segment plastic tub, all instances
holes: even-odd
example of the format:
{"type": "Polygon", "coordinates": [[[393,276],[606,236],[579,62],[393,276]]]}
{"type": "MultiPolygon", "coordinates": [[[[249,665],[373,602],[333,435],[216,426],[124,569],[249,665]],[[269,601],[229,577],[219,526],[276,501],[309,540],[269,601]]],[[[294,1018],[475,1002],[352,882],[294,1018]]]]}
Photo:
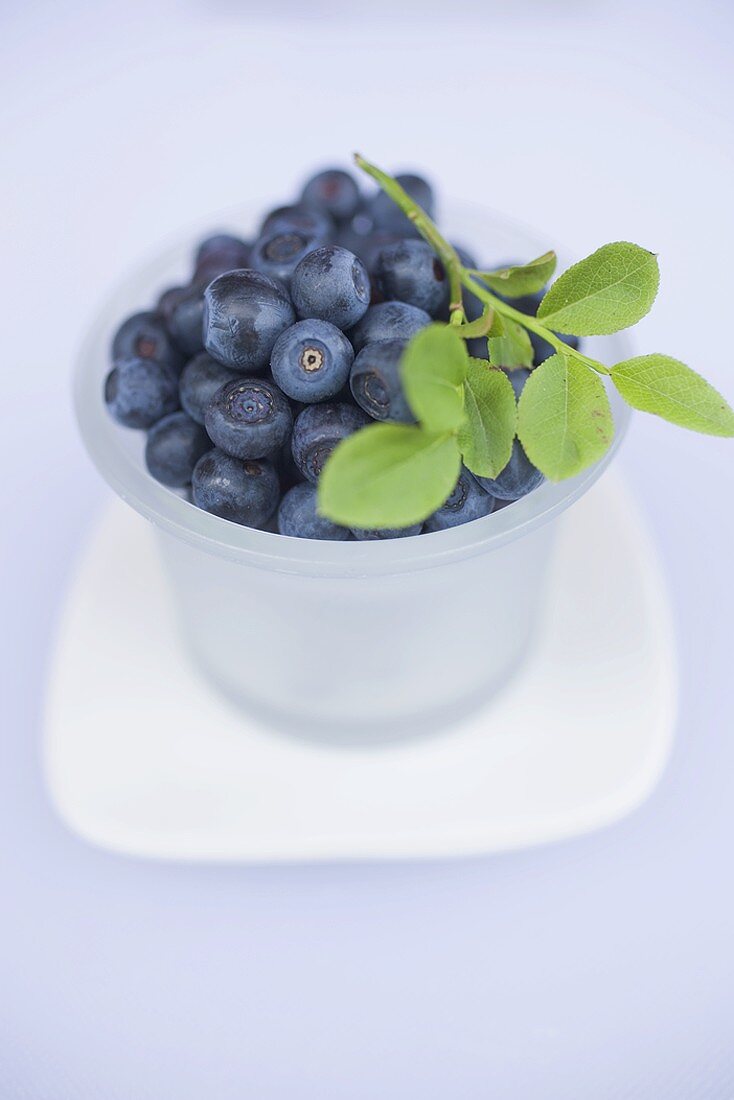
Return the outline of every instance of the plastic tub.
{"type": "MultiPolygon", "coordinates": [[[[630,412],[613,391],[610,395],[616,423],[615,443],[602,461],[577,478],[558,485],[545,484],[526,498],[488,517],[451,530],[382,542],[333,543],[294,539],[238,526],[202,511],[150,478],[142,461],[144,435],[121,428],[108,417],[102,398],[111,335],[125,314],[147,306],[165,286],[186,280],[197,229],[126,281],[106,300],[82,350],[75,378],[76,409],[83,438],[94,463],[114,491],[155,525],[166,574],[169,578],[185,642],[199,668],[241,705],[292,729],[347,733],[352,730],[413,732],[455,717],[499,690],[527,655],[542,604],[548,562],[559,517],[596,481],[620,445],[630,412]]],[[[444,220],[451,238],[471,248],[487,264],[538,256],[549,244],[480,208],[452,207],[444,220]]],[[[625,338],[616,337],[593,341],[600,356],[614,362],[630,354],[625,338]]],[[[215,222],[248,231],[259,211],[235,211],[215,222]]]]}

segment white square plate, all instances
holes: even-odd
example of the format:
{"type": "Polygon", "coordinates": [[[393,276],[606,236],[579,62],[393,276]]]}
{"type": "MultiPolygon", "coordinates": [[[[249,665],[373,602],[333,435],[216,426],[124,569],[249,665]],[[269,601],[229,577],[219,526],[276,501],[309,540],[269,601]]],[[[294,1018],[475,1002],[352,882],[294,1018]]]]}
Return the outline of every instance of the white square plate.
{"type": "Polygon", "coordinates": [[[563,517],[541,629],[524,667],[494,702],[445,732],[386,744],[343,746],[286,736],[258,723],[215,693],[182,652],[151,528],[122,502],[113,502],[96,529],[68,597],[52,669],[46,719],[46,774],[52,798],[68,827],[95,844],[132,855],[181,860],[254,862],[461,856],[524,847],[584,833],[618,819],[638,805],[653,788],[669,752],[675,715],[675,662],[670,617],[654,553],[626,492],[608,475],[563,517]]]}

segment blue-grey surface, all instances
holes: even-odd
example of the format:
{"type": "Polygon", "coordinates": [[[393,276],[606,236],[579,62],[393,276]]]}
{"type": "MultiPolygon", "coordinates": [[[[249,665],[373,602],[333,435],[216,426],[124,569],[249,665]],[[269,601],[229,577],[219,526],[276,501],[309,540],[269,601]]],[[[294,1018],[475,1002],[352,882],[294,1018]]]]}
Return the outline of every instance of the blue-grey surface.
{"type": "Polygon", "coordinates": [[[638,418],[620,461],[651,522],[673,598],[682,667],[680,724],[673,759],[656,794],[635,816],[603,833],[542,850],[453,863],[241,869],[146,864],[94,851],[64,831],[47,804],[40,772],[41,714],[52,631],[70,570],[104,492],[81,452],[69,417],[66,372],[76,341],[102,287],[204,206],[215,209],[251,193],[279,195],[321,159],[313,125],[294,125],[261,162],[249,152],[308,95],[312,117],[329,109],[322,160],[331,162],[357,144],[389,164],[436,167],[444,187],[543,226],[581,254],[606,239],[629,237],[662,253],[661,300],[639,334],[640,349],[669,351],[697,365],[733,396],[726,324],[731,308],[732,11],[703,1],[694,13],[661,4],[518,4],[514,13],[470,2],[458,26],[426,16],[392,27],[401,49],[368,88],[369,118],[363,115],[364,80],[353,75],[385,40],[376,23],[349,34],[352,49],[337,49],[345,32],[338,20],[303,23],[291,30],[221,3],[124,6],[38,3],[2,14],[0,123],[7,185],[0,272],[4,310],[0,456],[3,532],[0,548],[0,833],[0,1095],[5,1100],[242,1100],[421,1098],[541,1100],[729,1100],[734,1094],[734,887],[730,863],[734,817],[734,679],[731,668],[734,453],[729,442],[705,440],[638,418]],[[440,74],[447,38],[464,55],[459,115],[485,135],[475,144],[457,122],[457,84],[440,74]],[[411,141],[394,103],[419,77],[422,109],[410,112],[411,141]],[[493,87],[512,91],[485,127],[478,106],[488,94],[490,58],[493,87]],[[274,97],[267,112],[246,109],[259,78],[274,97]],[[207,125],[219,166],[190,152],[207,125]],[[217,105],[228,95],[242,102],[238,130],[217,105]],[[575,136],[584,150],[581,177],[569,171],[575,136]],[[329,82],[317,83],[321,54],[329,57],[329,82]]]}

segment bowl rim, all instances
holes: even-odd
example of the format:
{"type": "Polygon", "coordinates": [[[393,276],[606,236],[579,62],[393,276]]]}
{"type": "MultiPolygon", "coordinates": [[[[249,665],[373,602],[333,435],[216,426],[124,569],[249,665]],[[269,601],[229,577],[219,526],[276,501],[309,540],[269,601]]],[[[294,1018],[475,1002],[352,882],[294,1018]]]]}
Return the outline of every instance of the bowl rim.
{"type": "MultiPolygon", "coordinates": [[[[275,571],[316,576],[348,577],[396,574],[434,567],[494,550],[524,536],[557,517],[592,487],[613,460],[629,427],[632,411],[606,382],[614,414],[615,432],[611,446],[600,460],[576,477],[560,483],[545,482],[525,498],[485,517],[451,529],[388,540],[336,542],[296,538],[238,525],[202,510],[154,480],[122,443],[128,430],[116,424],[106,411],[99,384],[108,370],[108,334],[121,319],[120,300],[127,299],[129,312],[141,307],[135,288],[155,268],[163,272],[190,253],[194,228],[170,238],[147,262],[140,264],[109,288],[77,355],[73,381],[74,410],[83,441],[96,468],[108,485],[126,502],[160,530],[202,551],[233,562],[275,571]]],[[[544,250],[549,241],[525,225],[476,203],[451,203],[451,208],[522,234],[544,250]]],[[[250,202],[220,212],[202,224],[253,219],[262,207],[250,202]]],[[[631,353],[627,336],[614,334],[620,360],[631,353]]]]}

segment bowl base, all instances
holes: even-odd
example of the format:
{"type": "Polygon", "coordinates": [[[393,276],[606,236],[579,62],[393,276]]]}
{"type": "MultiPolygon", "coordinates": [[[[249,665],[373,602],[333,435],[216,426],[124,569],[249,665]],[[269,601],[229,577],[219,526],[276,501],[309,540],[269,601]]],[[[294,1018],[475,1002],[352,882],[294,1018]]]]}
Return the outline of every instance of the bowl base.
{"type": "Polygon", "coordinates": [[[150,527],[121,502],[113,502],[95,531],[67,600],[52,666],[46,715],[45,766],[50,795],[66,825],[88,841],[125,854],[179,860],[248,862],[453,857],[515,849],[574,836],[611,823],[637,807],[654,787],[669,753],[676,711],[675,660],[670,615],[654,552],[627,493],[608,475],[562,517],[543,620],[527,660],[499,695],[432,736],[345,740],[284,735],[214,692],[182,649],[150,527]]]}

